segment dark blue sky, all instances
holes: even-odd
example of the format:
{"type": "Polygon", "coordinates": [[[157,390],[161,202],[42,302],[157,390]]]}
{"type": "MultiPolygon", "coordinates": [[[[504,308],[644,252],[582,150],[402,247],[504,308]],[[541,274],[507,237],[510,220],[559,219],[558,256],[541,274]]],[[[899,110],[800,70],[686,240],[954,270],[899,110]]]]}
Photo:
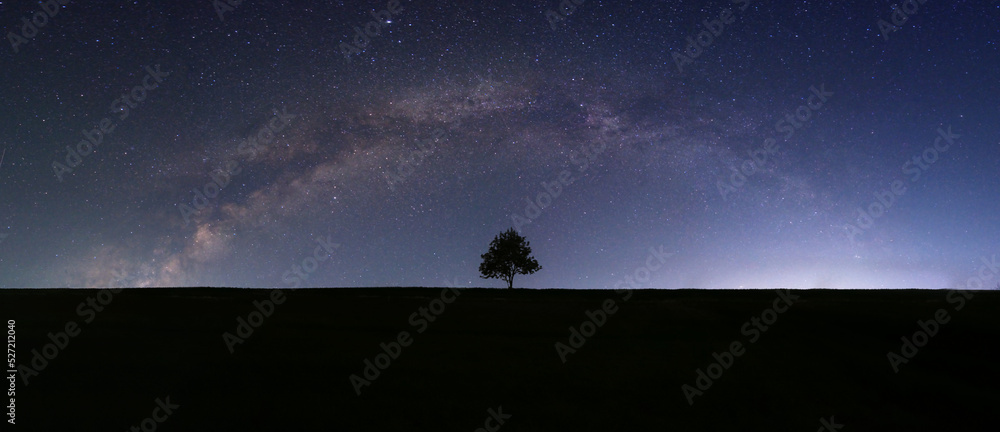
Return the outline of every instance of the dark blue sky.
{"type": "Polygon", "coordinates": [[[648,287],[959,288],[999,252],[1000,86],[997,82],[1000,5],[988,2],[916,2],[895,13],[891,2],[605,2],[590,0],[561,13],[558,0],[488,4],[407,1],[281,2],[247,0],[222,14],[205,0],[194,2],[70,2],[57,9],[28,2],[0,2],[0,24],[6,33],[0,91],[0,287],[198,286],[285,287],[400,286],[503,286],[502,281],[478,279],[478,263],[494,235],[514,225],[529,240],[543,271],[515,278],[515,287],[610,288],[627,276],[648,287]]]}

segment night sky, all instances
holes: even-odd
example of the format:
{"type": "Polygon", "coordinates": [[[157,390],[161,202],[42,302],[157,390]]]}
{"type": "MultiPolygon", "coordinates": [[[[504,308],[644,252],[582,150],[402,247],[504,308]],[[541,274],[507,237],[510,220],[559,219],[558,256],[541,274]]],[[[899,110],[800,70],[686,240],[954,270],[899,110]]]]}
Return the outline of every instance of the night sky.
{"type": "Polygon", "coordinates": [[[506,286],[477,276],[480,258],[495,235],[513,226],[528,239],[542,271],[513,279],[516,288],[611,288],[628,276],[636,286],[663,288],[957,288],[1000,252],[1000,84],[1000,6],[995,2],[927,0],[893,9],[893,2],[629,1],[559,1],[447,2],[413,1],[244,1],[234,7],[218,1],[68,1],[63,5],[0,1],[0,23],[6,35],[0,79],[0,287],[215,286],[256,287],[506,286]]]}

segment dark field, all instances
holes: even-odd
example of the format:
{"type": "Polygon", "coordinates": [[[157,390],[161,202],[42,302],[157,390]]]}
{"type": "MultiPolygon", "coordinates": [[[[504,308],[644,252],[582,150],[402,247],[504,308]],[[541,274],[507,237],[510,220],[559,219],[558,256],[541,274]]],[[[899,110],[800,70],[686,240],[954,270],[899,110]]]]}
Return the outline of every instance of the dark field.
{"type": "Polygon", "coordinates": [[[174,431],[360,431],[364,430],[473,431],[486,425],[502,431],[774,430],[815,431],[833,416],[834,430],[997,430],[994,413],[1000,411],[998,360],[1000,292],[973,292],[971,300],[947,291],[792,291],[800,297],[784,313],[766,313],[780,295],[775,291],[638,291],[627,301],[612,291],[465,289],[427,325],[409,318],[443,293],[442,289],[373,289],[283,290],[285,300],[230,354],[222,333],[236,333],[237,321],[256,310],[252,302],[268,300],[269,290],[191,289],[136,289],[120,291],[100,313],[84,302],[98,290],[9,290],[0,292],[0,321],[16,320],[17,364],[24,366],[71,321],[80,329],[26,385],[17,377],[16,426],[3,422],[4,430],[61,431],[126,431],[155,414],[162,422],[147,421],[147,430],[174,431]],[[579,329],[588,312],[600,309],[605,299],[613,299],[618,309],[563,364],[554,346],[558,341],[568,345],[571,326],[579,329]],[[912,337],[941,308],[949,320],[895,373],[886,355],[900,352],[903,336],[912,337]],[[364,376],[365,360],[372,360],[403,331],[409,332],[408,346],[400,346],[390,364],[357,395],[349,375],[364,376]],[[706,371],[734,342],[743,343],[741,352],[712,384],[689,405],[681,386],[696,386],[697,370],[706,371]],[[774,322],[763,331],[742,328],[745,322],[764,313],[774,322]],[[165,398],[178,407],[168,417],[153,409],[165,398]],[[501,427],[487,411],[501,408],[505,419],[501,427]]]}

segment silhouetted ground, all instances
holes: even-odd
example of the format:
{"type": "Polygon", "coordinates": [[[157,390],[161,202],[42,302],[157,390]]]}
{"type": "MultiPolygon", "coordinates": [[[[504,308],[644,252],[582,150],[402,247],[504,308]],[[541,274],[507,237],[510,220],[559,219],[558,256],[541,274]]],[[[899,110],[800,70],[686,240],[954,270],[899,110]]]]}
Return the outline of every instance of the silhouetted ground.
{"type": "Polygon", "coordinates": [[[421,334],[409,317],[441,294],[442,289],[377,289],[283,290],[287,300],[231,355],[221,334],[235,331],[238,319],[255,310],[251,302],[269,299],[269,290],[195,289],[137,289],[121,291],[102,312],[92,315],[76,308],[97,290],[9,290],[0,292],[0,320],[16,319],[18,364],[29,365],[33,353],[73,320],[82,330],[25,386],[18,377],[16,429],[5,423],[5,430],[128,430],[150,416],[159,397],[181,406],[155,429],[159,431],[360,431],[364,430],[471,431],[484,426],[490,408],[509,416],[500,431],[779,430],[816,432],[831,415],[842,430],[995,430],[1000,384],[998,357],[1000,292],[976,292],[958,312],[945,291],[792,291],[800,298],[752,343],[741,327],[773,305],[776,291],[637,291],[626,303],[613,291],[466,289],[421,334]],[[553,345],[562,341],[608,298],[615,299],[618,310],[563,364],[553,345]],[[364,360],[373,358],[402,331],[408,331],[412,341],[358,397],[348,377],[363,374],[364,360]],[[901,336],[911,337],[940,308],[951,319],[895,374],[886,354],[900,351],[901,336]],[[697,369],[705,369],[736,340],[746,351],[690,406],[680,387],[695,384],[697,369]]]}

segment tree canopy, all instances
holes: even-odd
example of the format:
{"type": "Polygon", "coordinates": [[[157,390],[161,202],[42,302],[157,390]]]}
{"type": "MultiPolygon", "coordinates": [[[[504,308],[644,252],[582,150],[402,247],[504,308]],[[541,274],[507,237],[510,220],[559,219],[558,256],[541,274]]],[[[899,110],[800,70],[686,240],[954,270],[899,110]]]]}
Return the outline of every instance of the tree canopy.
{"type": "Polygon", "coordinates": [[[494,237],[487,252],[481,255],[483,261],[480,265],[479,270],[482,278],[487,279],[496,278],[506,281],[509,289],[513,287],[513,279],[515,274],[532,274],[542,268],[531,254],[531,250],[529,242],[512,228],[494,237]]]}

